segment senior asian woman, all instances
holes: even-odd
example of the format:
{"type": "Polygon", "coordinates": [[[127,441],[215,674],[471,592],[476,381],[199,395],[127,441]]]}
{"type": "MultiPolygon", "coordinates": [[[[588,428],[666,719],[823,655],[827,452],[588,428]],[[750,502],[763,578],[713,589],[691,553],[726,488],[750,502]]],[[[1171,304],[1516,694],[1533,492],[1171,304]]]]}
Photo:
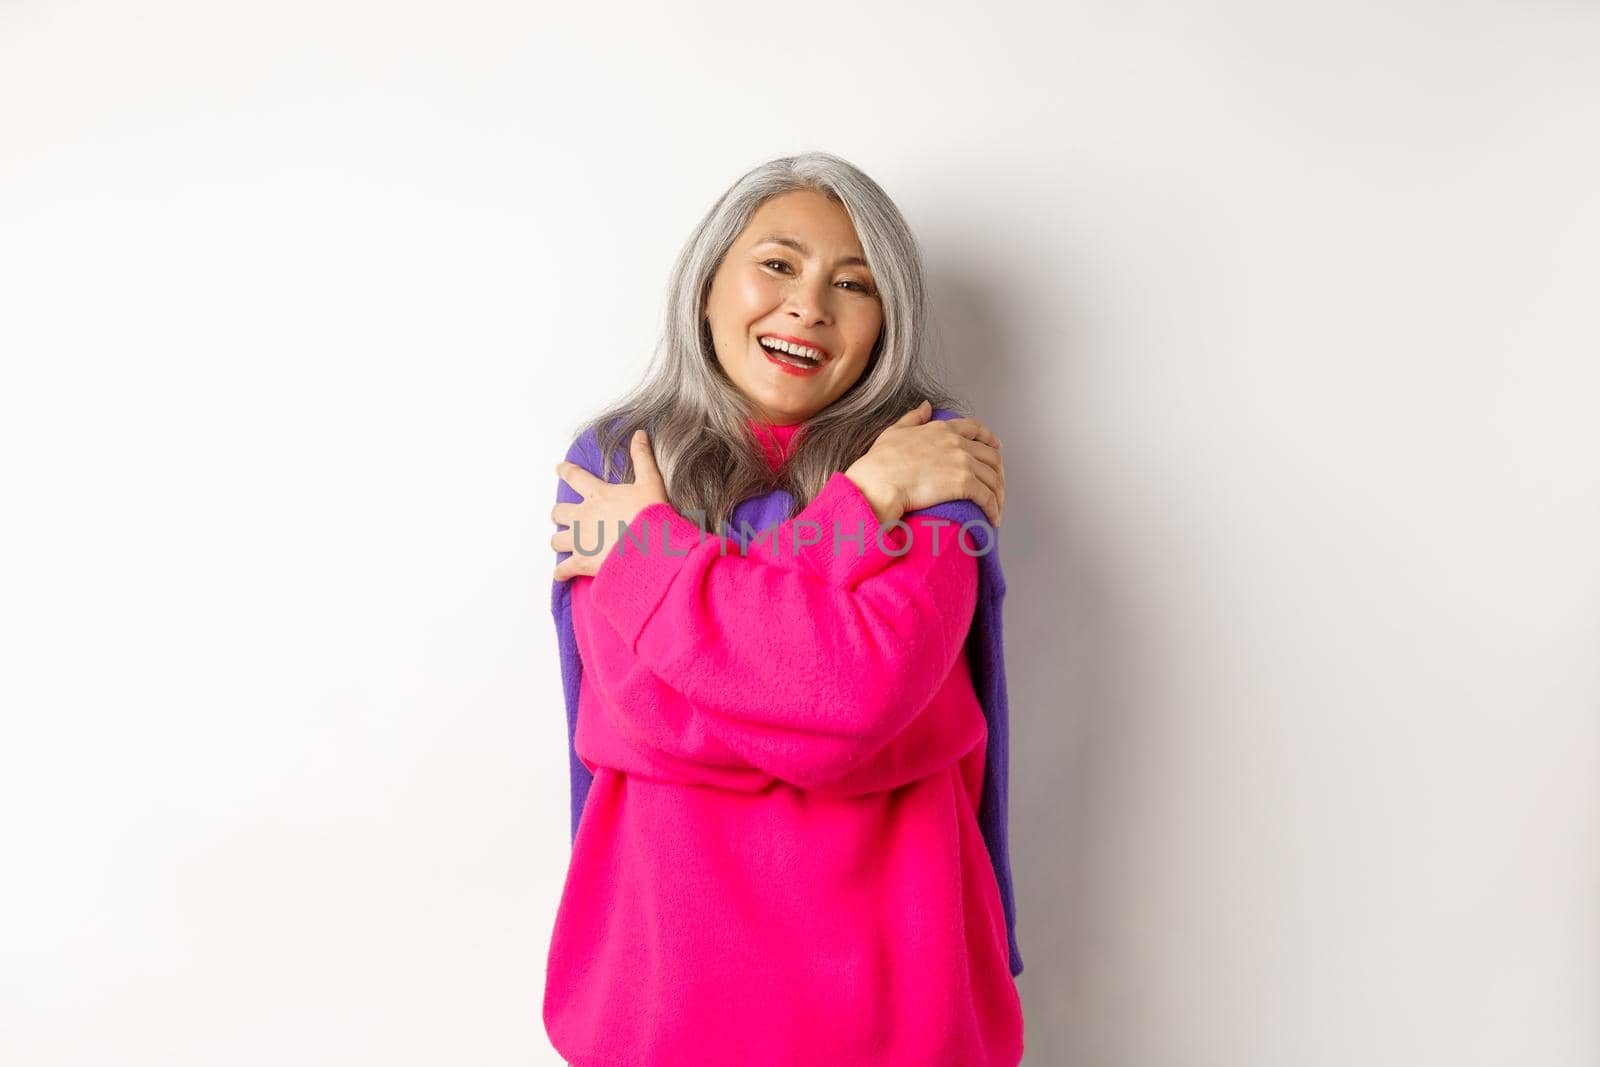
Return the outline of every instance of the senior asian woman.
{"type": "Polygon", "coordinates": [[[925,289],[917,244],[899,209],[869,176],[836,155],[812,153],[773,160],[745,174],[718,199],[690,236],[673,269],[659,358],[635,392],[584,425],[558,470],[553,594],[568,712],[573,848],[548,953],[543,1021],[554,1047],[575,1067],[769,1065],[1014,1067],[1024,1050],[1014,906],[1005,838],[1005,690],[999,639],[1000,574],[996,552],[1006,487],[998,437],[942,390],[925,360],[925,289]]]}

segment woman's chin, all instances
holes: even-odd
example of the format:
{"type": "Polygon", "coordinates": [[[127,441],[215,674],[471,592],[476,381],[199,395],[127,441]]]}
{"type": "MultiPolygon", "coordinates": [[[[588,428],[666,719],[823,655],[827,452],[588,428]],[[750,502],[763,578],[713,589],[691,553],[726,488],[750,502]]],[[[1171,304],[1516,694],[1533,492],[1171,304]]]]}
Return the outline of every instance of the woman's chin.
{"type": "Polygon", "coordinates": [[[787,424],[804,420],[820,409],[820,405],[810,402],[808,398],[791,389],[758,388],[741,390],[745,396],[769,415],[764,421],[780,424],[787,424]]]}
{"type": "Polygon", "coordinates": [[[803,399],[817,395],[819,382],[814,378],[801,378],[785,374],[769,365],[763,368],[755,368],[747,382],[746,392],[759,393],[763,399],[776,403],[804,403],[803,399]]]}

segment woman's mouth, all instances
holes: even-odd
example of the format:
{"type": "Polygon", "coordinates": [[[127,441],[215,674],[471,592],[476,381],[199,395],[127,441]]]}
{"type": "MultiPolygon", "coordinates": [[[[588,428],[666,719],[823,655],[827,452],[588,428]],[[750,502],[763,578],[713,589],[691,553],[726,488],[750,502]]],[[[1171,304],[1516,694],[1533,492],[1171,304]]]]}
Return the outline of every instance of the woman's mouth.
{"type": "Polygon", "coordinates": [[[799,376],[808,376],[816,373],[826,361],[826,355],[816,348],[793,343],[772,337],[760,337],[757,341],[766,358],[787,373],[799,376]]]}

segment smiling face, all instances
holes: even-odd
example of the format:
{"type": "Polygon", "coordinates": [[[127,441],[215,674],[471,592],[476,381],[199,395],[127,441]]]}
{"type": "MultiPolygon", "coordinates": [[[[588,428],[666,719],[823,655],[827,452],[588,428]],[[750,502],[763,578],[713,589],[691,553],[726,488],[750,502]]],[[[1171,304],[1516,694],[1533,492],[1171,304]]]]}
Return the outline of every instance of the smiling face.
{"type": "Polygon", "coordinates": [[[780,194],[761,204],[731,246],[712,279],[705,310],[717,359],[727,376],[756,409],[758,419],[775,424],[798,423],[821,411],[850,388],[865,370],[883,324],[883,307],[851,220],[844,206],[822,193],[807,189],[780,194]],[[790,351],[773,351],[761,340],[790,351]]]}

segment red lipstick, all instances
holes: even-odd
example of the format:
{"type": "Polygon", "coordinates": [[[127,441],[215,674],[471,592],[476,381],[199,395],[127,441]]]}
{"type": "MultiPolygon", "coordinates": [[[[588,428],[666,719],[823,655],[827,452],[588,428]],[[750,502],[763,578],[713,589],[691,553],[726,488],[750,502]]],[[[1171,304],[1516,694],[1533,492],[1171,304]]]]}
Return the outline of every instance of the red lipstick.
{"type": "Polygon", "coordinates": [[[768,337],[786,342],[811,348],[821,352],[823,356],[822,362],[825,363],[831,360],[831,353],[816,342],[793,336],[774,333],[762,333],[758,337],[768,337]]]}
{"type": "Polygon", "coordinates": [[[758,347],[769,362],[785,373],[797,376],[805,377],[814,375],[820,372],[824,364],[820,363],[809,366],[802,366],[786,362],[778,357],[775,353],[758,343],[758,347]]]}

